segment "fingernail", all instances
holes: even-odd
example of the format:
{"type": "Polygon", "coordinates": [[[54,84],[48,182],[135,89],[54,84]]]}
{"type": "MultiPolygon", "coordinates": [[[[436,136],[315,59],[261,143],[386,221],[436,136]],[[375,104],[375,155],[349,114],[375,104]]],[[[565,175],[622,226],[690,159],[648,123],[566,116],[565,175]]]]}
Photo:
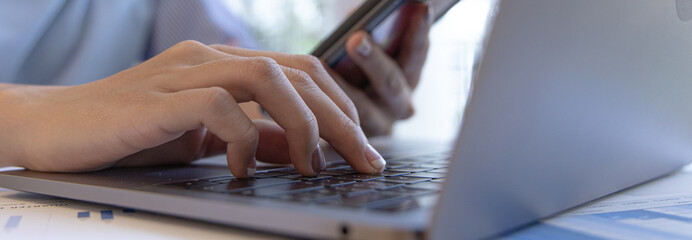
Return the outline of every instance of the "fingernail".
{"type": "Polygon", "coordinates": [[[380,172],[385,169],[384,168],[386,165],[386,163],[379,153],[369,144],[368,143],[368,147],[366,151],[366,158],[367,160],[370,164],[376,171],[380,172]]]}
{"type": "Polygon", "coordinates": [[[315,173],[316,174],[320,172],[326,168],[326,160],[320,146],[318,145],[315,150],[312,157],[312,166],[315,173]]]}
{"type": "Polygon", "coordinates": [[[366,36],[363,36],[359,45],[357,46],[356,50],[361,56],[365,57],[369,56],[372,50],[372,46],[370,42],[366,36]]]}
{"type": "Polygon", "coordinates": [[[256,172],[256,160],[254,157],[249,164],[246,172],[247,176],[250,177],[254,176],[256,172]]]}

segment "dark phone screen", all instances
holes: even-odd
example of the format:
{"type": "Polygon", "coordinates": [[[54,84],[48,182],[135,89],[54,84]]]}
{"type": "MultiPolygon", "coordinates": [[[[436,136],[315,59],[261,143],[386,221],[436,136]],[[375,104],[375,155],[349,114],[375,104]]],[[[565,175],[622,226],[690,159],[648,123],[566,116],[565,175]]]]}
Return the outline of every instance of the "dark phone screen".
{"type": "Polygon", "coordinates": [[[405,27],[403,22],[396,21],[400,19],[402,8],[399,8],[392,13],[375,28],[371,33],[374,42],[381,47],[386,50],[391,54],[389,51],[392,51],[398,48],[399,43],[405,27]]]}

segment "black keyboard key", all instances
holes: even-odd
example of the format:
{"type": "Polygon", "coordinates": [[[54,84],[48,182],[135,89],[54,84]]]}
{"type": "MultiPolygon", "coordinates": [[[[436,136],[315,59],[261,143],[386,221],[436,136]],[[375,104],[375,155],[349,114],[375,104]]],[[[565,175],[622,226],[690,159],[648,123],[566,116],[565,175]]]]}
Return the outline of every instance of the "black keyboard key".
{"type": "Polygon", "coordinates": [[[325,170],[328,171],[334,170],[347,169],[351,169],[350,165],[346,163],[339,163],[335,164],[332,164],[327,166],[325,170]]]}
{"type": "Polygon", "coordinates": [[[403,168],[392,169],[389,171],[400,172],[422,172],[426,171],[433,170],[433,168],[413,167],[405,167],[403,168]]]}
{"type": "Polygon", "coordinates": [[[395,163],[397,162],[390,163],[388,162],[385,168],[386,170],[399,168],[408,167],[412,165],[405,163],[395,163]]]}
{"type": "Polygon", "coordinates": [[[385,204],[372,204],[368,206],[368,209],[377,211],[390,212],[399,212],[417,209],[424,209],[429,208],[433,206],[437,203],[439,196],[437,195],[423,195],[416,197],[410,197],[404,198],[398,201],[391,201],[385,204]]]}
{"type": "Polygon", "coordinates": [[[276,172],[290,174],[299,174],[299,173],[295,168],[291,167],[289,168],[285,168],[273,171],[271,172],[276,172]]]}
{"type": "Polygon", "coordinates": [[[400,164],[406,164],[410,165],[415,164],[421,164],[431,162],[431,160],[418,158],[419,157],[413,157],[415,158],[410,158],[398,159],[392,162],[400,164]]]}
{"type": "Polygon", "coordinates": [[[212,177],[208,178],[200,179],[200,181],[214,182],[219,181],[227,181],[231,179],[236,178],[232,175],[223,175],[221,176],[212,177]]]}
{"type": "Polygon", "coordinates": [[[333,178],[326,178],[328,179],[323,179],[319,181],[326,187],[330,187],[341,186],[345,185],[352,184],[356,183],[356,181],[350,180],[345,180],[333,178]]]}
{"type": "Polygon", "coordinates": [[[387,201],[392,201],[396,199],[400,199],[404,197],[389,194],[385,194],[384,192],[377,191],[373,191],[375,192],[370,192],[363,194],[347,197],[343,197],[337,200],[329,202],[328,204],[333,205],[337,205],[353,207],[362,207],[370,204],[374,205],[377,204],[381,204],[387,201]]]}
{"type": "Polygon", "coordinates": [[[231,194],[241,195],[246,196],[269,197],[278,195],[282,195],[318,189],[324,187],[317,181],[302,181],[298,182],[276,185],[265,187],[260,187],[248,189],[240,191],[231,192],[231,194]]]}
{"type": "Polygon", "coordinates": [[[413,184],[409,184],[405,185],[405,188],[424,189],[425,190],[433,190],[438,191],[442,189],[443,184],[441,183],[430,181],[425,181],[427,182],[422,182],[413,184]]]}
{"type": "Polygon", "coordinates": [[[361,181],[367,181],[384,178],[384,176],[377,175],[363,174],[349,174],[351,175],[346,175],[335,177],[337,179],[342,180],[361,181]]]}
{"type": "Polygon", "coordinates": [[[398,196],[405,196],[410,197],[424,195],[436,193],[438,191],[434,191],[423,189],[409,188],[403,187],[399,187],[401,188],[394,188],[383,191],[384,193],[393,195],[398,196]]]}
{"type": "Polygon", "coordinates": [[[430,178],[415,177],[399,176],[396,176],[392,177],[388,177],[377,181],[382,181],[396,183],[411,184],[421,182],[429,181],[432,179],[430,178]]]}
{"type": "Polygon", "coordinates": [[[201,190],[217,192],[233,192],[245,190],[255,188],[268,186],[289,183],[298,181],[289,179],[277,178],[266,178],[260,179],[254,178],[242,179],[234,178],[226,183],[213,185],[214,186],[208,186],[201,188],[201,190]]]}
{"type": "Polygon", "coordinates": [[[371,174],[374,175],[387,177],[392,176],[396,176],[408,174],[408,172],[401,172],[386,170],[383,171],[383,172],[375,174],[371,174]]]}
{"type": "Polygon", "coordinates": [[[319,174],[316,176],[305,176],[298,178],[295,179],[297,180],[308,181],[312,181],[326,179],[334,177],[330,175],[325,175],[319,174]]]}
{"type": "Polygon", "coordinates": [[[279,172],[289,174],[290,171],[295,171],[294,167],[290,166],[265,166],[263,167],[259,167],[256,169],[256,173],[275,172],[279,172]]]}
{"type": "Polygon", "coordinates": [[[264,172],[260,173],[257,173],[251,177],[255,178],[270,178],[275,177],[288,175],[288,173],[278,172],[264,172]]]}
{"type": "Polygon", "coordinates": [[[348,184],[350,185],[346,185],[331,187],[331,188],[344,196],[349,197],[376,191],[375,189],[367,188],[362,188],[354,187],[354,184],[348,184]]]}
{"type": "Polygon", "coordinates": [[[368,181],[364,182],[357,182],[353,184],[336,186],[330,187],[345,196],[349,197],[358,195],[370,192],[377,190],[384,191],[389,190],[395,188],[402,187],[405,185],[398,183],[393,183],[377,181],[368,181]]]}
{"type": "Polygon", "coordinates": [[[382,200],[372,201],[366,204],[366,207],[371,208],[384,208],[382,207],[397,205],[404,201],[408,199],[412,199],[419,196],[430,195],[433,191],[417,189],[400,188],[396,188],[384,191],[377,192],[384,196],[382,200]]]}
{"type": "MultiPolygon", "coordinates": [[[[356,183],[355,181],[341,180],[334,177],[328,176],[320,176],[312,178],[308,177],[304,177],[304,179],[300,182],[310,182],[310,184],[321,185],[321,186],[330,187],[352,184],[356,183]]],[[[295,180],[300,180],[298,179],[292,179],[295,180]]]]}
{"type": "Polygon", "coordinates": [[[278,195],[274,198],[287,201],[308,202],[326,202],[336,200],[341,198],[341,194],[337,191],[333,189],[329,188],[321,188],[316,190],[306,191],[297,193],[282,195],[278,195]]]}
{"type": "Polygon", "coordinates": [[[416,177],[431,178],[433,179],[442,178],[446,177],[446,174],[444,173],[424,172],[420,172],[416,173],[413,173],[405,175],[403,176],[416,177]]]}
{"type": "Polygon", "coordinates": [[[355,174],[357,173],[356,171],[350,168],[345,168],[341,169],[329,170],[320,172],[320,174],[327,175],[338,176],[355,174]]]}
{"type": "Polygon", "coordinates": [[[404,184],[399,183],[395,183],[379,181],[368,181],[364,182],[358,182],[352,185],[353,188],[367,189],[386,190],[390,189],[404,186],[404,184]]]}
{"type": "Polygon", "coordinates": [[[187,189],[195,188],[220,184],[219,182],[213,182],[198,180],[186,180],[188,181],[183,181],[171,183],[162,184],[160,185],[174,187],[179,187],[187,189]]]}
{"type": "Polygon", "coordinates": [[[281,178],[292,179],[301,177],[304,175],[297,173],[291,173],[293,174],[283,175],[279,177],[281,178]]]}
{"type": "Polygon", "coordinates": [[[316,176],[305,176],[298,174],[291,174],[293,175],[289,175],[279,176],[279,178],[283,178],[301,181],[311,181],[329,178],[333,177],[329,175],[324,175],[320,174],[316,176]]]}
{"type": "Polygon", "coordinates": [[[402,159],[406,157],[410,156],[410,154],[406,154],[398,153],[394,152],[396,153],[383,153],[382,156],[386,161],[402,159]]]}

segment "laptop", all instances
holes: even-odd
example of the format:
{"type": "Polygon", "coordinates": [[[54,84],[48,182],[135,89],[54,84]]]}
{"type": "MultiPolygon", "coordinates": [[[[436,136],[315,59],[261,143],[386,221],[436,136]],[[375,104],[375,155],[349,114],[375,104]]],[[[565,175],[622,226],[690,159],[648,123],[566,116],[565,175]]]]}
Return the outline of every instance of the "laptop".
{"type": "Polygon", "coordinates": [[[689,163],[692,156],[692,31],[690,0],[608,0],[557,1],[552,0],[513,0],[498,2],[474,73],[473,84],[457,140],[449,145],[408,144],[386,140],[373,142],[383,153],[389,164],[385,172],[379,175],[358,174],[332,153],[329,168],[315,179],[298,176],[293,168],[283,166],[262,168],[253,179],[235,179],[224,165],[210,158],[191,165],[138,168],[120,168],[81,174],[44,173],[20,170],[0,173],[0,187],[132,208],[303,238],[392,239],[468,239],[491,238],[612,193],[667,174],[689,163]]]}

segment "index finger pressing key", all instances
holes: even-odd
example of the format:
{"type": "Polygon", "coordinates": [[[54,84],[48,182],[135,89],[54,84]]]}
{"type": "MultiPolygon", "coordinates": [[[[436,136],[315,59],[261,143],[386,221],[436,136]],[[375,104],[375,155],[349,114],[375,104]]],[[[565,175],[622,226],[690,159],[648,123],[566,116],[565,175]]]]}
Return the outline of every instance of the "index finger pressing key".
{"type": "Polygon", "coordinates": [[[308,74],[299,70],[286,67],[282,67],[285,74],[290,80],[296,90],[303,98],[314,114],[317,120],[321,137],[331,144],[338,153],[355,169],[360,172],[373,173],[382,171],[385,165],[384,161],[378,153],[370,146],[361,128],[350,118],[313,82],[308,74]]]}

